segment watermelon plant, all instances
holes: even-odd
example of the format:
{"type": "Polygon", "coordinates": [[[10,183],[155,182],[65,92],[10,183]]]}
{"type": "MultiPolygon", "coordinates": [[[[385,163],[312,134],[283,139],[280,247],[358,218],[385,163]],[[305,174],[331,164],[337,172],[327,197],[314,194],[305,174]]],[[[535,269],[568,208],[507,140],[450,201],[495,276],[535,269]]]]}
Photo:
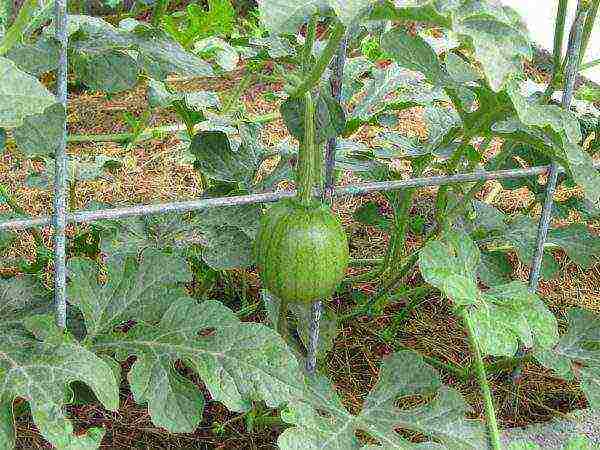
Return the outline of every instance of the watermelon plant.
{"type": "MultiPolygon", "coordinates": [[[[568,330],[560,336],[557,319],[531,287],[513,280],[506,252],[514,252],[524,264],[533,264],[538,243],[532,212],[544,199],[543,181],[535,177],[502,182],[505,189],[528,188],[536,197],[526,214],[508,215],[492,205],[494,199],[476,200],[484,182],[440,184],[431,209],[418,224],[413,215],[415,188],[385,192],[393,213],[385,217],[370,203],[356,214],[363,222],[383,228],[391,235],[386,254],[367,275],[345,277],[349,254],[347,234],[328,206],[335,170],[348,170],[381,188],[406,176],[388,163],[401,158],[414,178],[557,163],[564,168],[559,183],[583,188],[584,197],[555,203],[553,211],[564,216],[579,211],[583,222],[549,230],[547,250],[562,249],[575,262],[587,268],[599,260],[600,240],[585,225],[600,209],[600,177],[594,165],[599,116],[588,101],[569,107],[580,54],[585,54],[587,24],[594,22],[600,1],[580,0],[566,57],[556,39],[552,83],[541,93],[527,81],[522,62],[533,54],[527,31],[514,11],[490,0],[342,1],[259,0],[260,21],[269,36],[253,37],[256,47],[265,47],[284,86],[279,114],[298,146],[286,141],[274,149],[261,138],[261,125],[236,108],[225,107],[213,91],[182,92],[168,87],[168,76],[213,77],[215,72],[192,45],[206,36],[206,18],[227,2],[211,2],[208,13],[188,8],[185,21],[166,13],[166,1],[155,1],[151,23],[126,18],[116,26],[92,16],[68,15],[70,74],[90,89],[112,94],[132,89],[142,77],[147,83],[149,107],[175,110],[182,123],[184,155],[207,178],[205,198],[254,196],[273,191],[279,182],[295,178],[297,191],[265,209],[254,203],[157,216],[140,216],[98,221],[92,225],[100,254],[69,257],[67,326],[64,330],[53,321],[51,294],[41,275],[43,267],[0,280],[0,447],[14,448],[16,404],[25,401],[42,436],[56,449],[99,448],[105,431],[98,428],[76,433],[64,407],[76,399],[83,383],[107,411],[119,408],[119,382],[125,376],[136,402],[145,405],[154,424],[172,433],[192,432],[201,423],[207,400],[192,379],[201,380],[211,399],[238,413],[251,411],[256,401],[277,410],[286,426],[276,441],[280,449],[536,449],[535,442],[503,442],[488,378],[491,357],[510,370],[530,358],[568,380],[577,379],[591,408],[599,408],[598,316],[589,311],[571,309],[568,330]],[[376,280],[381,288],[364,304],[356,306],[347,317],[378,313],[416,266],[430,289],[439,292],[464,328],[471,353],[471,365],[458,368],[408,350],[398,350],[382,362],[378,380],[359,409],[348,410],[332,381],[315,368],[311,358],[329,352],[341,318],[325,309],[318,338],[320,302],[360,280],[376,280]],[[191,297],[187,289],[197,260],[216,271],[257,266],[264,287],[263,298],[272,326],[241,321],[238,314],[218,300],[191,297]],[[463,380],[476,379],[484,402],[485,422],[474,418],[468,402],[455,387],[445,385],[435,367],[463,380]],[[422,106],[428,137],[413,137],[397,131],[395,112],[422,106]],[[360,144],[355,133],[365,127],[379,127],[379,145],[372,149],[360,144]],[[407,233],[423,234],[419,249],[406,253],[407,233]],[[298,339],[289,333],[288,311],[297,317],[298,339]],[[488,148],[493,140],[502,141],[499,151],[489,159],[488,148]],[[553,103],[554,91],[563,88],[563,108],[553,103]],[[398,407],[398,398],[420,399],[409,407],[398,407]],[[272,157],[279,160],[265,175],[261,168],[272,157]],[[418,444],[406,437],[419,435],[418,444]]],[[[0,15],[5,31],[0,37],[0,128],[27,158],[45,159],[47,169],[60,162],[53,159],[68,114],[38,77],[57,68],[56,22],[48,20],[46,3],[28,2],[12,24],[0,15]]],[[[69,160],[71,183],[102,173],[107,160],[99,156],[93,161],[69,160]]],[[[6,219],[23,218],[24,212],[2,185],[0,201],[13,211],[6,219]]],[[[546,278],[556,273],[556,263],[548,252],[541,267],[546,278]]],[[[43,187],[54,182],[51,170],[29,180],[43,187]]],[[[0,229],[0,252],[17,237],[0,229]]],[[[565,33],[564,9],[559,7],[556,35],[565,33]]],[[[585,438],[577,438],[564,449],[586,448],[585,438]]],[[[226,102],[231,106],[241,97],[238,90],[226,102]]],[[[115,205],[93,205],[98,211],[115,205]]]]}

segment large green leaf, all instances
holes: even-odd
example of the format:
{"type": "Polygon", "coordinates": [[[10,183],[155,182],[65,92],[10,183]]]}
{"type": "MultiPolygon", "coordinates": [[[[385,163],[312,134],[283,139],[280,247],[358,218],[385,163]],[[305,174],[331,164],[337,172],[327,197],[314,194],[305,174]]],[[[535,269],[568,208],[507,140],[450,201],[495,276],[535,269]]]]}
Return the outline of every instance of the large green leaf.
{"type": "Polygon", "coordinates": [[[59,53],[59,46],[54,40],[41,37],[38,41],[33,44],[21,43],[14,46],[5,56],[11,60],[22,70],[34,76],[38,77],[44,73],[55,69],[58,65],[59,53]]]}
{"type": "Polygon", "coordinates": [[[174,214],[163,214],[154,216],[143,216],[95,222],[93,226],[100,234],[100,247],[102,252],[110,258],[123,258],[129,256],[137,256],[147,248],[151,248],[163,250],[182,250],[191,245],[205,243],[202,235],[198,229],[198,223],[186,215],[174,214]]]}
{"type": "Polygon", "coordinates": [[[132,89],[137,84],[139,71],[136,61],[129,55],[123,52],[116,50],[109,50],[102,52],[94,53],[80,57],[75,59],[77,76],[89,89],[93,90],[102,91],[111,94],[122,92],[132,89]]]}
{"type": "Polygon", "coordinates": [[[451,108],[430,105],[426,107],[423,116],[424,120],[427,125],[428,137],[428,150],[432,151],[438,148],[448,133],[450,131],[461,124],[460,118],[457,112],[451,108]]]}
{"type": "Polygon", "coordinates": [[[403,28],[396,28],[383,35],[381,45],[383,50],[392,56],[399,66],[410,70],[422,73],[428,81],[435,85],[445,84],[448,80],[448,76],[440,66],[440,62],[436,54],[426,41],[419,36],[411,36],[403,28]]]}
{"type": "Polygon", "coordinates": [[[214,59],[218,66],[225,71],[228,72],[232,71],[236,69],[240,60],[240,56],[237,50],[226,41],[217,37],[208,37],[195,43],[194,47],[195,51],[202,55],[207,54],[214,55],[214,59]]]}
{"type": "Polygon", "coordinates": [[[175,102],[184,102],[187,108],[197,111],[202,111],[208,108],[220,107],[220,101],[218,96],[215,92],[205,91],[181,92],[174,92],[168,88],[163,82],[152,79],[148,80],[148,100],[151,107],[160,107],[165,108],[173,106],[175,102]]]}
{"type": "Polygon", "coordinates": [[[454,53],[448,52],[445,57],[445,67],[451,79],[458,83],[464,84],[465,83],[471,83],[479,80],[481,75],[474,69],[472,65],[454,53]]]}
{"type": "Polygon", "coordinates": [[[301,381],[301,373],[297,362],[280,337],[272,329],[256,323],[240,323],[233,312],[218,302],[206,301],[199,304],[191,298],[178,298],[164,314],[158,325],[138,324],[126,333],[116,333],[103,336],[94,344],[97,350],[116,351],[117,357],[123,359],[135,354],[137,358],[128,378],[137,402],[147,402],[153,422],[172,431],[192,431],[199,423],[201,416],[201,396],[197,389],[175,372],[174,365],[177,361],[182,361],[200,377],[214,400],[222,402],[232,411],[246,411],[250,406],[249,400],[264,400],[269,407],[278,407],[297,394],[301,381]]]}
{"type": "Polygon", "coordinates": [[[407,71],[402,69],[396,64],[392,64],[388,68],[377,71],[372,79],[367,82],[359,94],[361,100],[352,113],[352,117],[361,119],[363,121],[367,121],[382,108],[382,104],[388,96],[401,87],[409,84],[415,80],[415,75],[407,71]]]}
{"type": "Polygon", "coordinates": [[[400,449],[432,448],[462,450],[486,447],[485,435],[481,423],[464,418],[471,409],[457,391],[442,387],[437,373],[423,362],[421,357],[411,351],[404,351],[394,354],[383,362],[379,381],[367,397],[358,415],[352,415],[343,405],[330,381],[320,376],[306,378],[304,397],[290,404],[281,417],[294,426],[284,431],[277,440],[281,450],[349,450],[362,448],[355,434],[359,430],[366,432],[384,447],[365,447],[367,448],[400,449]],[[414,408],[400,409],[394,404],[398,398],[422,395],[427,396],[436,395],[430,403],[414,408]],[[443,444],[427,443],[422,446],[409,443],[397,433],[399,429],[416,432],[443,444]]]}
{"type": "Polygon", "coordinates": [[[41,113],[48,107],[56,103],[56,98],[35,78],[18,69],[16,65],[11,60],[0,57],[0,106],[0,127],[9,128],[20,126],[25,118],[28,116],[41,113]]]}
{"type": "MultiPolygon", "coordinates": [[[[88,16],[68,15],[68,30],[72,38],[72,48],[77,51],[80,56],[92,57],[96,54],[125,50],[137,52],[137,65],[153,77],[162,80],[172,73],[184,76],[212,76],[215,74],[209,64],[197,56],[187,51],[180,45],[158,30],[148,30],[146,25],[131,19],[122,22],[120,28],[115,27],[104,20],[99,18],[88,16]]],[[[122,68],[121,71],[126,70],[128,74],[130,69],[122,68]]],[[[52,28],[48,28],[48,32],[53,32],[52,28]]],[[[127,61],[128,65],[132,63],[131,59],[127,61]]]]}
{"type": "Polygon", "coordinates": [[[500,91],[513,76],[522,72],[524,58],[530,59],[532,54],[531,45],[527,35],[520,30],[494,17],[482,17],[477,13],[473,16],[464,18],[454,25],[454,29],[457,33],[468,38],[474,47],[476,59],[481,63],[483,70],[490,85],[494,91],[500,91]]]}
{"type": "Polygon", "coordinates": [[[593,203],[596,207],[600,207],[600,173],[594,167],[594,161],[590,155],[584,151],[582,147],[576,144],[570,143],[565,143],[564,148],[564,155],[568,165],[568,169],[576,183],[583,187],[587,199],[593,203]]]}
{"type": "Polygon", "coordinates": [[[234,226],[221,226],[211,229],[208,238],[208,243],[202,254],[203,260],[211,267],[216,270],[224,270],[238,268],[246,268],[251,266],[254,262],[254,247],[253,240],[246,234],[234,226]]]}
{"type": "Polygon", "coordinates": [[[569,143],[578,144],[582,139],[582,135],[579,123],[575,114],[556,105],[548,105],[530,102],[526,97],[522,95],[515,84],[511,84],[507,91],[517,113],[519,119],[524,125],[528,126],[537,127],[542,129],[549,128],[558,134],[569,143]]]}
{"type": "Polygon", "coordinates": [[[529,291],[527,286],[519,281],[496,286],[484,292],[479,289],[476,276],[480,262],[480,252],[468,235],[461,232],[451,232],[446,234],[442,240],[428,243],[420,253],[419,262],[422,274],[425,280],[439,289],[456,305],[466,307],[465,314],[469,315],[474,325],[476,337],[483,351],[487,354],[502,356],[512,356],[521,342],[528,347],[549,348],[557,341],[558,335],[556,319],[537,296],[529,291]]]}
{"type": "Polygon", "coordinates": [[[69,301],[78,306],[84,316],[88,339],[109,331],[128,320],[150,321],[157,320],[168,308],[173,300],[184,294],[183,289],[175,287],[175,283],[187,282],[191,280],[191,273],[187,263],[183,258],[153,249],[147,249],[143,254],[142,261],[138,263],[134,257],[108,260],[107,275],[108,280],[103,284],[98,281],[98,269],[95,263],[89,259],[79,258],[70,259],[68,267],[70,280],[68,287],[69,301]]]}
{"type": "Polygon", "coordinates": [[[173,251],[183,256],[187,248],[193,245],[203,245],[202,259],[216,270],[223,270],[250,266],[253,262],[253,243],[258,227],[262,209],[257,205],[242,205],[229,207],[213,208],[200,211],[192,216],[176,214],[130,218],[99,222],[93,225],[100,233],[102,252],[110,258],[123,258],[129,256],[137,256],[146,249],[151,248],[159,250],[173,251]]]}
{"type": "Polygon", "coordinates": [[[328,0],[308,0],[300,2],[292,0],[258,0],[258,6],[261,22],[271,34],[295,34],[303,23],[313,14],[328,7],[328,0]]]}
{"type": "Polygon", "coordinates": [[[558,341],[558,331],[556,319],[539,298],[530,292],[528,286],[521,282],[514,281],[510,283],[493,287],[481,295],[479,306],[468,313],[475,322],[475,335],[482,349],[490,354],[507,356],[514,355],[518,347],[518,342],[522,343],[527,347],[550,348],[558,341]]]}
{"type": "MultiPolygon", "coordinates": [[[[345,127],[345,113],[339,102],[331,97],[329,93],[321,91],[316,101],[316,136],[317,142],[322,143],[329,139],[337,136],[341,134],[345,127]]],[[[298,140],[304,141],[304,125],[305,103],[303,98],[288,98],[280,107],[282,117],[290,133],[298,140]]]]}
{"type": "Polygon", "coordinates": [[[481,282],[487,286],[490,287],[504,284],[509,282],[513,269],[510,261],[505,253],[501,252],[482,252],[481,257],[481,261],[478,270],[478,276],[481,282]]]}
{"type": "Polygon", "coordinates": [[[214,72],[209,64],[199,57],[187,51],[177,43],[165,36],[137,36],[134,40],[134,45],[139,53],[139,62],[144,69],[152,76],[159,79],[164,79],[170,74],[174,73],[183,76],[208,77],[214,76],[214,72]]]}
{"type": "Polygon", "coordinates": [[[243,183],[248,186],[251,186],[253,182],[260,163],[260,161],[255,153],[255,149],[251,149],[249,145],[241,145],[237,151],[232,151],[230,140],[225,132],[219,131],[204,131],[196,134],[191,143],[190,150],[196,158],[195,166],[208,176],[216,180],[231,183],[243,183]]]}
{"type": "Polygon", "coordinates": [[[369,17],[373,20],[414,21],[424,22],[443,27],[450,27],[451,23],[451,19],[448,12],[459,3],[454,0],[386,0],[378,3],[369,17]]]}
{"type": "Polygon", "coordinates": [[[34,421],[42,436],[57,448],[66,449],[82,448],[97,449],[103,434],[97,432],[86,435],[73,436],[73,425],[66,419],[64,409],[65,393],[72,382],[79,381],[88,385],[105,408],[115,411],[118,407],[118,384],[109,365],[85,348],[60,335],[60,331],[56,328],[48,331],[53,333],[57,342],[44,343],[33,339],[22,333],[6,331],[0,331],[0,420],[4,421],[0,427],[0,446],[7,449],[14,441],[14,435],[11,410],[12,401],[16,398],[24,398],[29,404],[34,421]]]}
{"type": "Polygon", "coordinates": [[[568,257],[583,268],[588,268],[600,258],[600,237],[591,233],[588,227],[582,224],[572,224],[565,227],[557,228],[550,230],[548,237],[548,242],[560,246],[567,253],[568,257]]]}
{"type": "Polygon", "coordinates": [[[600,318],[592,312],[580,309],[571,309],[568,314],[569,324],[567,333],[560,337],[558,344],[553,348],[534,352],[536,359],[545,366],[553,370],[563,379],[572,380],[577,377],[580,379],[581,386],[592,408],[600,410],[600,350],[598,350],[600,343],[600,318]]]}
{"type": "MultiPolygon", "coordinates": [[[[531,267],[537,248],[538,223],[534,221],[531,217],[523,215],[517,215],[507,226],[503,234],[497,238],[496,242],[500,244],[508,243],[513,246],[520,260],[527,265],[531,267]]],[[[542,278],[547,279],[551,279],[555,274],[558,269],[556,262],[549,252],[546,251],[543,256],[541,272],[542,278]]]]}
{"type": "Polygon", "coordinates": [[[14,326],[33,314],[46,312],[51,306],[52,302],[47,293],[40,285],[33,276],[23,276],[25,277],[13,278],[6,280],[0,280],[0,327],[7,328],[14,326]]]}
{"type": "Polygon", "coordinates": [[[20,150],[29,158],[53,155],[55,152],[65,131],[66,116],[64,108],[59,102],[47,108],[43,113],[29,116],[23,119],[23,124],[13,130],[15,140],[20,150]]]}
{"type": "Polygon", "coordinates": [[[257,233],[262,212],[259,205],[243,205],[209,209],[198,213],[197,220],[201,231],[206,239],[205,248],[202,253],[203,260],[215,270],[221,270],[248,267],[254,263],[254,239],[257,233]]]}

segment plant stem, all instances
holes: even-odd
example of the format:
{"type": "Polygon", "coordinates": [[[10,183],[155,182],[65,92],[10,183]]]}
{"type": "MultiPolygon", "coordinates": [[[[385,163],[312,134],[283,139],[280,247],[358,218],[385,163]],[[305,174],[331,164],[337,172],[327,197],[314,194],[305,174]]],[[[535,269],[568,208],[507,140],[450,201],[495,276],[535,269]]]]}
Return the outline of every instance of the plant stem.
{"type": "Polygon", "coordinates": [[[16,44],[21,40],[25,29],[34,13],[37,7],[37,0],[27,0],[22,6],[14,22],[0,41],[0,56],[4,55],[16,44]]]}
{"type": "Polygon", "coordinates": [[[408,297],[412,297],[408,303],[395,316],[391,325],[391,326],[395,335],[398,329],[406,319],[410,313],[416,309],[421,305],[429,299],[424,298],[426,294],[434,290],[434,288],[427,286],[423,286],[411,290],[403,294],[404,296],[408,297]]]}
{"type": "MultiPolygon", "coordinates": [[[[465,194],[461,200],[461,202],[453,206],[453,208],[448,211],[448,218],[451,222],[455,218],[458,213],[463,210],[464,206],[473,200],[474,196],[485,186],[486,181],[479,181],[465,194]]],[[[500,152],[494,159],[490,165],[490,170],[496,170],[503,165],[512,154],[514,145],[505,145],[500,152]]]]}
{"type": "Polygon", "coordinates": [[[588,14],[584,25],[582,38],[581,45],[579,52],[579,65],[582,62],[588,47],[593,29],[600,6],[600,0],[592,0],[588,8],[588,14]]]}
{"type": "Polygon", "coordinates": [[[313,192],[314,173],[315,169],[314,165],[315,159],[314,155],[317,151],[317,147],[315,141],[315,107],[311,91],[304,92],[305,114],[304,121],[305,131],[304,142],[300,143],[299,151],[297,175],[297,190],[300,203],[308,205],[312,202],[313,192]]]}
{"type": "Polygon", "coordinates": [[[328,42],[326,47],[308,75],[290,96],[293,97],[298,98],[302,96],[308,91],[312,89],[319,81],[337,50],[345,32],[345,26],[337,21],[330,33],[328,42]]]}
{"type": "MultiPolygon", "coordinates": [[[[68,136],[68,143],[74,143],[99,142],[127,142],[136,137],[136,133],[115,133],[113,134],[98,134],[92,135],[78,134],[68,136]]],[[[135,141],[138,142],[151,139],[163,133],[170,133],[187,130],[187,127],[183,124],[177,124],[179,125],[164,126],[148,129],[139,135],[135,141]]],[[[249,123],[268,123],[280,118],[280,112],[276,112],[237,120],[234,124],[249,123]]]]}
{"type": "Polygon", "coordinates": [[[559,0],[558,10],[555,25],[553,56],[553,68],[555,73],[559,70],[562,65],[562,58],[564,35],[565,31],[566,15],[569,0],[559,0]]]}
{"type": "Polygon", "coordinates": [[[302,64],[302,68],[305,75],[308,75],[310,71],[312,52],[316,38],[316,30],[318,19],[318,15],[314,14],[311,18],[307,26],[306,32],[306,36],[301,60],[302,64]]]}
{"type": "Polygon", "coordinates": [[[569,0],[559,0],[558,9],[555,24],[553,56],[553,64],[551,80],[546,90],[543,95],[543,103],[546,103],[551,98],[554,91],[556,82],[562,73],[563,61],[562,53],[565,29],[566,15],[569,0]]]}
{"type": "Polygon", "coordinates": [[[468,337],[470,346],[475,358],[474,367],[480,388],[483,396],[484,402],[486,421],[489,433],[489,437],[492,450],[502,450],[499,431],[495,411],[491,390],[487,378],[485,366],[478,342],[477,342],[471,320],[467,313],[463,313],[462,316],[468,337]]]}
{"type": "Polygon", "coordinates": [[[281,299],[279,310],[278,319],[276,327],[278,332],[283,339],[287,342],[288,334],[288,321],[287,317],[289,308],[288,302],[281,299]]]}

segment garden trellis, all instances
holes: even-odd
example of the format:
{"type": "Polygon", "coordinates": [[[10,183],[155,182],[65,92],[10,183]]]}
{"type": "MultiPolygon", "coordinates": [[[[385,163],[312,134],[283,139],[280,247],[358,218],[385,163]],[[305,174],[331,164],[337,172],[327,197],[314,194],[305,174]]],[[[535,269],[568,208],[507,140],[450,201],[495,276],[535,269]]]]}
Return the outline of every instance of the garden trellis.
{"type": "MultiPolygon", "coordinates": [[[[57,150],[57,157],[55,185],[55,208],[52,216],[27,219],[9,220],[0,223],[0,230],[14,230],[53,225],[55,240],[55,302],[57,323],[64,328],[66,321],[66,236],[65,231],[67,223],[86,223],[106,219],[113,219],[176,212],[188,212],[221,207],[274,202],[284,198],[294,198],[294,191],[286,191],[230,197],[215,198],[88,211],[67,212],[66,147],[66,129],[65,137],[57,150]]],[[[354,184],[341,187],[333,187],[333,177],[335,138],[328,142],[326,164],[327,182],[325,191],[314,195],[324,195],[330,190],[330,196],[357,196],[371,193],[447,185],[457,183],[520,178],[543,175],[549,175],[545,205],[540,218],[536,252],[530,281],[533,291],[537,290],[543,253],[551,220],[552,201],[555,191],[558,174],[566,172],[557,165],[508,170],[428,177],[404,180],[354,184]]],[[[68,39],[66,31],[67,17],[66,0],[57,0],[55,5],[56,23],[56,38],[61,45],[61,49],[57,79],[57,98],[67,107],[67,53],[68,39]]],[[[333,74],[331,81],[333,94],[340,95],[346,49],[346,44],[344,39],[332,64],[333,74]]],[[[579,55],[583,25],[586,16],[585,12],[579,14],[573,30],[579,30],[574,32],[568,48],[568,55],[579,55]]],[[[571,57],[562,107],[569,108],[573,95],[577,70],[571,57]]],[[[320,314],[318,305],[313,313],[315,320],[320,314]]],[[[313,329],[318,331],[318,319],[313,321],[313,329]]],[[[310,367],[314,371],[314,361],[310,367]]],[[[313,352],[312,361],[316,357],[313,352]]],[[[595,168],[600,169],[600,163],[595,168]]]]}
{"type": "MultiPolygon", "coordinates": [[[[54,210],[52,216],[9,220],[0,223],[0,230],[21,230],[52,225],[54,236],[54,286],[56,322],[61,329],[66,328],[67,312],[67,276],[66,229],[68,224],[87,223],[103,220],[208,210],[216,208],[277,202],[282,199],[296,197],[295,191],[281,191],[244,195],[207,198],[184,201],[93,210],[69,211],[67,201],[67,156],[66,152],[67,135],[66,126],[55,155],[54,196],[54,210]]],[[[530,278],[530,288],[533,293],[537,290],[541,266],[553,212],[553,200],[559,175],[568,171],[556,163],[546,166],[537,166],[520,169],[477,171],[440,176],[416,177],[400,180],[368,182],[339,186],[334,185],[335,154],[337,147],[337,138],[328,138],[325,153],[325,184],[322,190],[314,192],[315,197],[319,197],[325,201],[332,201],[334,197],[357,196],[380,192],[391,192],[430,187],[448,186],[461,183],[516,179],[547,175],[548,179],[542,212],[538,227],[536,248],[530,278]]],[[[572,101],[578,69],[583,30],[587,15],[587,8],[581,7],[573,24],[566,57],[566,80],[562,101],[562,108],[569,109],[572,101]]],[[[57,75],[57,100],[67,108],[67,51],[68,45],[66,0],[56,0],[55,5],[55,34],[60,48],[57,75]]],[[[308,373],[314,374],[316,366],[317,348],[319,337],[319,323],[322,312],[321,302],[315,302],[311,309],[306,367],[308,373]]],[[[332,97],[340,102],[347,49],[347,38],[343,38],[330,65],[331,76],[329,81],[332,97]]],[[[489,417],[493,417],[493,407],[489,391],[484,394],[489,417]]],[[[495,422],[489,425],[494,436],[499,437],[495,422]]],[[[523,359],[527,349],[521,347],[517,356],[523,359]]],[[[600,170],[600,163],[593,167],[600,170]]]]}

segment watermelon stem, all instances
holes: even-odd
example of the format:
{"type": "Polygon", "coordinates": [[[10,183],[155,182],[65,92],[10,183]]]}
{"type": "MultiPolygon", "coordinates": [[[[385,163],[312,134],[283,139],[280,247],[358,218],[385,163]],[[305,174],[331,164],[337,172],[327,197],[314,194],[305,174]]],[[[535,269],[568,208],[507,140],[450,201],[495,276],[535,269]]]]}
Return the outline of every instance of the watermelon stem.
{"type": "Polygon", "coordinates": [[[304,119],[305,125],[305,134],[304,139],[299,148],[299,154],[297,176],[297,190],[300,203],[304,205],[311,205],[313,194],[315,166],[314,165],[317,158],[313,155],[317,150],[315,135],[316,134],[315,125],[315,107],[311,92],[309,91],[304,94],[305,104],[305,115],[304,119]]]}
{"type": "Polygon", "coordinates": [[[288,332],[288,320],[289,302],[286,300],[280,299],[280,303],[277,324],[277,330],[281,337],[287,342],[288,332]]]}

